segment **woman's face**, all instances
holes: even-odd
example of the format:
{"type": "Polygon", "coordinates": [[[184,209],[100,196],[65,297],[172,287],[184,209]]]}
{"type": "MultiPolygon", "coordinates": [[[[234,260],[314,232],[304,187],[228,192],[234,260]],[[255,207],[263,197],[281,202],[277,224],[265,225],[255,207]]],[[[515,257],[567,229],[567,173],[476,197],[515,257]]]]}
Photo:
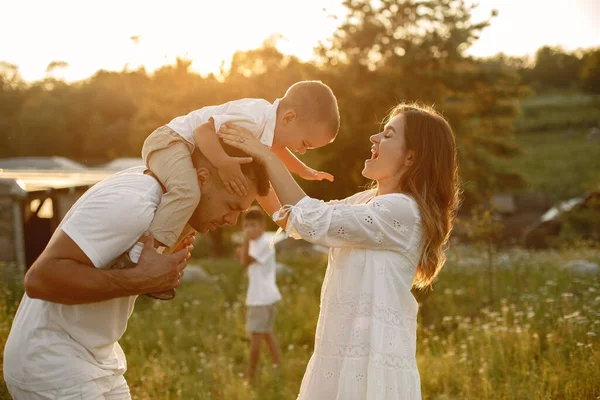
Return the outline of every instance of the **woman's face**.
{"type": "Polygon", "coordinates": [[[405,118],[403,114],[399,114],[390,120],[385,126],[383,131],[370,137],[370,141],[374,144],[371,147],[372,157],[365,161],[365,166],[362,172],[364,177],[378,181],[380,184],[384,182],[399,182],[400,178],[406,169],[412,164],[413,152],[407,150],[407,146],[405,138],[405,118]]]}

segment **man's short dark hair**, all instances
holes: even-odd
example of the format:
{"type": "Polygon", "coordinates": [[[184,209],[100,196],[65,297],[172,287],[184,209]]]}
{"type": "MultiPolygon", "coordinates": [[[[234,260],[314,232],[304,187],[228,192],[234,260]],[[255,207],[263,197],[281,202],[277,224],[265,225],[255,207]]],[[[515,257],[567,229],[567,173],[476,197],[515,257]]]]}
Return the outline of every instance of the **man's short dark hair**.
{"type": "MultiPolygon", "coordinates": [[[[241,169],[246,178],[253,182],[257,189],[258,196],[265,196],[269,193],[270,187],[270,183],[267,171],[264,165],[256,161],[252,161],[251,163],[241,164],[241,169]]],[[[220,184],[223,184],[219,177],[216,169],[200,151],[196,149],[192,156],[194,166],[207,165],[211,171],[211,172],[220,184]]],[[[223,148],[228,155],[232,157],[249,157],[248,154],[240,150],[225,144],[221,143],[223,148]]]]}
{"type": "Polygon", "coordinates": [[[252,220],[253,221],[265,222],[265,213],[259,207],[253,206],[244,214],[244,220],[248,221],[252,220]]]}

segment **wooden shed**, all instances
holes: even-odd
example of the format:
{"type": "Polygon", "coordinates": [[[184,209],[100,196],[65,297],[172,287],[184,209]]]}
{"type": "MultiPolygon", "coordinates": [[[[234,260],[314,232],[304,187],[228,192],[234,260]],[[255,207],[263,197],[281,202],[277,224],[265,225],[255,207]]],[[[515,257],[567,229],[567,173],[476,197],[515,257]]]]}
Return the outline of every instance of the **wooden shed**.
{"type": "Polygon", "coordinates": [[[20,169],[0,169],[0,263],[13,265],[23,270],[30,266],[44,249],[54,231],[70,208],[89,187],[110,175],[115,171],[101,170],[50,170],[20,169]]]}

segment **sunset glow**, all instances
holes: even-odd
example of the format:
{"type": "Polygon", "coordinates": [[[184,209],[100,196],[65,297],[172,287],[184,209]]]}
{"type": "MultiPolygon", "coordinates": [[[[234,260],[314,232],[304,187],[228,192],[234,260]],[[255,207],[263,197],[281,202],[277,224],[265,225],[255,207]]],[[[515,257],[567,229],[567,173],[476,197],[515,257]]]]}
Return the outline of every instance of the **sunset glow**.
{"type": "MultiPolygon", "coordinates": [[[[343,19],[345,12],[340,0],[308,0],[301,2],[267,0],[243,1],[194,1],[174,0],[168,3],[163,2],[134,0],[124,2],[113,0],[97,3],[80,2],[69,0],[48,1],[24,0],[3,4],[3,14],[8,16],[0,27],[0,35],[3,39],[0,49],[0,60],[17,65],[26,81],[44,78],[48,63],[58,60],[68,62],[68,67],[55,71],[55,75],[70,81],[85,78],[99,69],[121,70],[126,66],[131,69],[144,65],[149,72],[162,65],[173,63],[177,56],[193,60],[192,68],[199,73],[218,73],[221,65],[227,66],[234,52],[259,47],[264,40],[275,34],[283,35],[278,45],[282,52],[295,55],[304,60],[312,58],[314,46],[331,36],[343,19]]],[[[600,45],[600,33],[596,23],[600,13],[596,0],[578,0],[564,3],[563,7],[550,8],[541,0],[483,0],[474,14],[474,20],[482,20],[488,17],[492,9],[497,9],[499,14],[470,51],[472,55],[487,56],[502,52],[513,55],[532,53],[544,44],[562,45],[569,49],[600,45]]]]}

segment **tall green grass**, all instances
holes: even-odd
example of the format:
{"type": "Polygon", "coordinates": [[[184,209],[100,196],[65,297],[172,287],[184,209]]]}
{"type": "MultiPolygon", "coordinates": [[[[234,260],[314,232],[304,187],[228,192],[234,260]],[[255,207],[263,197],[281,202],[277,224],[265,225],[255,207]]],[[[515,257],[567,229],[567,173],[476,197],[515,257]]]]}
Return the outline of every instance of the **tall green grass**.
{"type": "Polygon", "coordinates": [[[594,127],[600,128],[600,97],[580,94],[554,94],[556,95],[536,96],[522,101],[521,106],[522,113],[515,123],[516,129],[516,144],[523,153],[508,162],[506,167],[523,175],[527,183],[525,190],[553,194],[560,200],[579,196],[586,190],[597,189],[600,184],[600,139],[588,139],[589,131],[594,127]]]}
{"type": "Polygon", "coordinates": [[[535,192],[552,193],[559,199],[563,200],[580,196],[587,190],[598,189],[600,182],[600,139],[592,140],[587,139],[587,130],[577,129],[570,136],[561,131],[553,130],[540,134],[524,133],[518,134],[516,140],[523,154],[510,161],[510,168],[522,174],[527,183],[525,190],[535,192]]]}
{"type": "MultiPolygon", "coordinates": [[[[579,275],[563,268],[569,260],[582,259],[600,263],[599,249],[572,249],[535,253],[515,248],[497,254],[493,298],[489,289],[489,278],[484,257],[474,248],[460,247],[454,249],[432,292],[415,294],[421,305],[419,317],[417,359],[421,375],[423,399],[600,399],[600,283],[598,275],[579,275]]],[[[257,382],[252,386],[245,386],[241,376],[246,367],[249,344],[244,324],[245,275],[235,261],[221,259],[196,260],[218,279],[213,283],[194,283],[183,286],[173,302],[156,302],[141,296],[121,343],[127,355],[129,368],[126,374],[134,399],[295,399],[311,351],[319,308],[319,297],[326,259],[297,254],[281,258],[293,268],[293,274],[278,278],[284,300],[279,304],[275,331],[282,348],[284,363],[280,369],[272,370],[266,351],[263,352],[257,382]]],[[[2,348],[22,290],[18,284],[4,284],[0,296],[0,342],[2,348]]],[[[8,398],[4,387],[0,384],[0,398],[8,398]]]]}

